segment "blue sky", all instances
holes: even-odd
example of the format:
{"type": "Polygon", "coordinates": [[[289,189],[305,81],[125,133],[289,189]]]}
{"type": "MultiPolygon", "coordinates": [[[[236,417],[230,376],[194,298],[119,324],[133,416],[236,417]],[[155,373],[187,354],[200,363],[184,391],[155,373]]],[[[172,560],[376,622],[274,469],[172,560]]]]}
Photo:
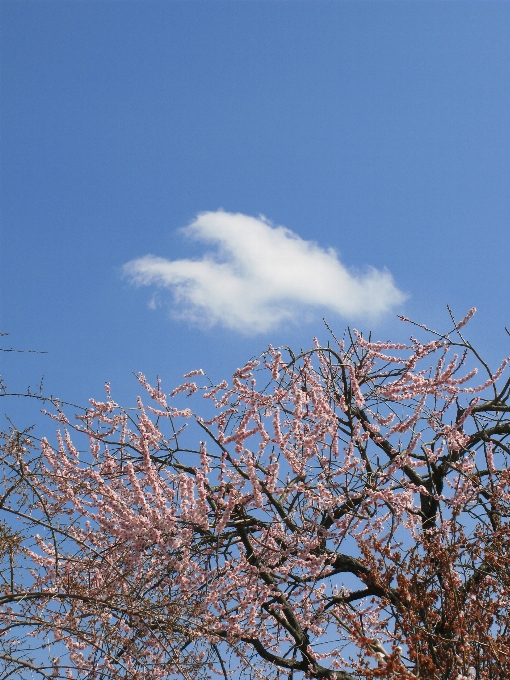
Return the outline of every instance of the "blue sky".
{"type": "Polygon", "coordinates": [[[1,327],[4,347],[46,350],[47,354],[2,354],[3,373],[10,388],[33,387],[44,373],[47,392],[80,403],[100,394],[107,379],[118,401],[131,401],[138,390],[131,373],[159,374],[169,390],[192,368],[203,368],[218,382],[270,343],[308,348],[314,335],[326,341],[322,317],[339,333],[349,324],[385,339],[410,334],[395,317],[398,313],[443,329],[448,326],[446,303],[461,317],[474,305],[479,309],[468,334],[493,364],[510,352],[503,326],[510,326],[510,226],[510,2],[267,2],[249,1],[116,2],[4,0],[1,5],[1,108],[2,144],[1,327]]]}

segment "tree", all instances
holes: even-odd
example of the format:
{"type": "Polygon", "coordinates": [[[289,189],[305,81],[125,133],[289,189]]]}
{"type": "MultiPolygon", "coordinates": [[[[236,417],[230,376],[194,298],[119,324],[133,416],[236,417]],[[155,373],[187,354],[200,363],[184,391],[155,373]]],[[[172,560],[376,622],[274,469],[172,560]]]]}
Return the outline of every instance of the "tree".
{"type": "Polygon", "coordinates": [[[225,677],[280,678],[373,679],[502,680],[508,676],[510,571],[508,565],[510,480],[508,468],[510,424],[510,379],[500,385],[507,358],[494,374],[462,334],[473,310],[449,332],[404,344],[373,342],[354,331],[330,346],[318,345],[296,356],[291,350],[270,350],[234,373],[231,384],[213,385],[195,370],[170,395],[138,376],[151,404],[122,410],[109,393],[71,421],[57,401],[52,416],[63,428],[55,445],[43,438],[39,456],[28,457],[34,438],[14,432],[5,442],[2,508],[26,523],[15,532],[6,521],[2,536],[2,556],[6,563],[1,603],[5,667],[38,666],[28,652],[15,650],[16,627],[31,627],[34,637],[65,651],[47,676],[88,678],[209,677],[215,672],[225,677]],[[175,405],[184,394],[193,399],[201,394],[208,402],[202,417],[175,405]],[[190,423],[199,426],[203,441],[195,448],[190,423]],[[89,450],[79,453],[73,441],[86,437],[89,450]],[[17,565],[25,565],[20,577],[15,579],[17,565]],[[477,366],[487,375],[476,379],[477,366]]]}

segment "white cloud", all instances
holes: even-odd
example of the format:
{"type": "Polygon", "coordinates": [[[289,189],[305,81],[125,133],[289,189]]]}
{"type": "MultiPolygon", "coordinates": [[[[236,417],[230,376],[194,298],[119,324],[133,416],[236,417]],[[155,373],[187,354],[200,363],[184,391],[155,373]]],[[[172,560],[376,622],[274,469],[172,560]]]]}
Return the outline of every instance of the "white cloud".
{"type": "Polygon", "coordinates": [[[304,240],[285,227],[275,226],[265,219],[218,211],[202,213],[183,231],[193,239],[211,244],[215,249],[198,260],[183,259],[174,261],[150,255],[128,262],[124,267],[125,274],[137,285],[153,285],[172,290],[179,315],[195,321],[211,324],[219,323],[236,330],[248,333],[267,331],[284,321],[299,321],[305,311],[319,308],[323,312],[333,312],[347,318],[378,318],[407,298],[395,285],[390,272],[369,268],[362,274],[350,272],[341,262],[333,249],[323,249],[313,242],[304,240]]]}

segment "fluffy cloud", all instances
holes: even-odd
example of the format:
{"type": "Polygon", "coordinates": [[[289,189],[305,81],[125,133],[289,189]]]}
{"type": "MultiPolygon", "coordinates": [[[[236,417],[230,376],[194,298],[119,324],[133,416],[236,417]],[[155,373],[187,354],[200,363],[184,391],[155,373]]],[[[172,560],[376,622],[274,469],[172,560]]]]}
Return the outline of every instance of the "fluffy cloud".
{"type": "Polygon", "coordinates": [[[333,312],[350,319],[362,317],[378,318],[402,302],[406,296],[398,290],[389,271],[369,268],[362,274],[351,273],[341,262],[333,249],[323,249],[313,242],[304,240],[285,227],[275,226],[265,219],[219,211],[201,213],[184,231],[190,238],[210,244],[215,248],[198,260],[183,259],[174,261],[150,255],[131,261],[124,266],[124,272],[131,281],[139,285],[151,285],[172,290],[179,314],[195,321],[211,324],[219,323],[236,330],[248,333],[267,331],[284,321],[296,321],[313,308],[333,312]]]}

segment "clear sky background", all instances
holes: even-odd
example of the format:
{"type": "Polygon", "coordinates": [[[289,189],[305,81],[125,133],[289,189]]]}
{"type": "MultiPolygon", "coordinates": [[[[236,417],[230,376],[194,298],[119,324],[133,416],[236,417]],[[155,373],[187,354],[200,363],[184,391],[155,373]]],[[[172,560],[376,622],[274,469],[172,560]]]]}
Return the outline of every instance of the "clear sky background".
{"type": "Polygon", "coordinates": [[[348,324],[386,339],[410,334],[395,315],[401,314],[442,329],[448,328],[447,303],[461,318],[473,304],[479,311],[467,333],[493,364],[510,353],[510,340],[502,328],[510,325],[510,2],[268,2],[248,1],[117,2],[4,0],[1,4],[1,221],[1,328],[4,347],[46,350],[48,354],[2,354],[3,372],[10,389],[34,386],[44,373],[47,392],[80,403],[100,394],[107,379],[118,401],[132,401],[138,390],[131,372],[160,375],[169,391],[188,370],[202,367],[218,382],[270,343],[308,348],[314,335],[326,342],[323,315],[339,335],[348,324]]]}

